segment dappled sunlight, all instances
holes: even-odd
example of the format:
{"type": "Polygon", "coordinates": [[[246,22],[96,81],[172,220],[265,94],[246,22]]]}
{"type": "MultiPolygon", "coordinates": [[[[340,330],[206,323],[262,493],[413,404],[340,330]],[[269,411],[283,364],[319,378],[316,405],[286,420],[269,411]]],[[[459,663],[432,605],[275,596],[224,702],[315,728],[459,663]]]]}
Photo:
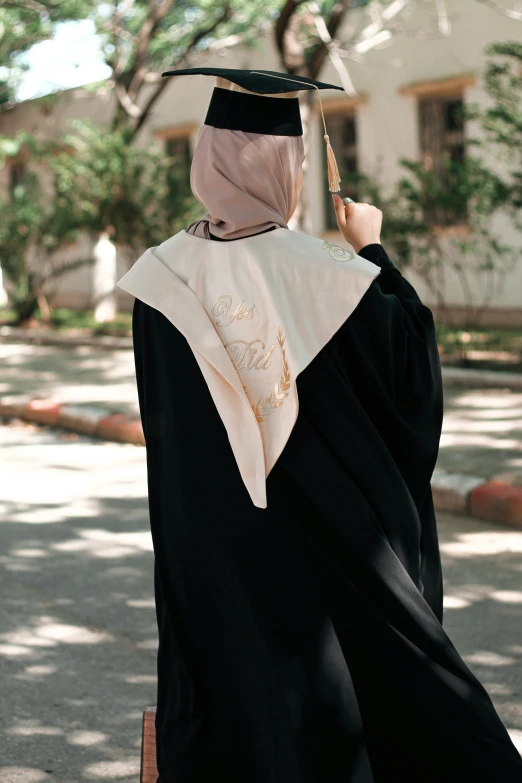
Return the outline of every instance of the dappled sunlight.
{"type": "Polygon", "coordinates": [[[49,397],[61,403],[94,405],[98,404],[113,405],[121,412],[135,415],[137,411],[137,394],[135,381],[134,358],[131,350],[115,350],[105,349],[101,352],[93,346],[63,347],[58,351],[50,346],[36,346],[0,343],[0,360],[4,369],[0,394],[5,395],[28,393],[34,397],[49,397]]]}
{"type": "Polygon", "coordinates": [[[513,693],[512,689],[511,689],[504,684],[496,682],[483,681],[482,683],[486,689],[491,696],[500,695],[507,696],[511,696],[513,693]]]}
{"type": "MultiPolygon", "coordinates": [[[[136,783],[139,776],[139,753],[142,710],[156,701],[156,667],[157,633],[153,593],[153,550],[147,511],[145,450],[114,444],[102,445],[86,440],[79,445],[55,440],[47,452],[48,435],[35,445],[37,456],[28,448],[38,435],[34,432],[11,436],[6,486],[9,493],[1,561],[6,569],[2,603],[5,618],[0,639],[0,654],[6,674],[3,698],[10,714],[3,741],[12,749],[10,778],[0,766],[0,782],[37,783],[48,780],[136,783]],[[41,498],[52,497],[52,489],[42,485],[43,474],[56,493],[54,502],[44,503],[41,498]],[[24,479],[11,486],[11,475],[19,470],[24,479]],[[27,503],[27,486],[31,486],[31,504],[27,503]]],[[[483,679],[503,718],[514,731],[522,732],[522,628],[519,621],[522,594],[522,533],[439,513],[440,536],[446,587],[445,628],[470,667],[483,679]]]]}
{"type": "Polygon", "coordinates": [[[43,781],[48,781],[49,777],[47,773],[43,771],[28,767],[14,766],[0,766],[0,780],[4,783],[40,783],[43,781]]]}
{"type": "Polygon", "coordinates": [[[13,656],[30,654],[32,648],[52,647],[61,644],[91,645],[114,641],[113,637],[108,632],[104,632],[85,627],[65,624],[50,616],[32,617],[32,624],[0,635],[0,654],[13,656]]]}
{"type": "Polygon", "coordinates": [[[138,600],[128,600],[126,603],[128,607],[134,608],[155,609],[155,603],[153,599],[140,599],[138,600]]]}
{"type": "Polygon", "coordinates": [[[136,676],[130,676],[125,678],[125,682],[132,684],[156,684],[156,675],[138,675],[136,676]]]}
{"type": "Polygon", "coordinates": [[[470,664],[478,664],[482,666],[494,667],[505,666],[510,666],[516,663],[516,659],[512,657],[500,655],[492,651],[479,650],[471,655],[464,656],[465,661],[470,664]]]}
{"type": "Polygon", "coordinates": [[[453,558],[466,558],[480,556],[498,555],[502,553],[522,553],[522,532],[511,531],[498,528],[498,530],[456,534],[453,541],[443,541],[440,548],[442,553],[453,558]]]}
{"type": "Polygon", "coordinates": [[[60,542],[52,545],[53,549],[60,552],[87,552],[94,557],[105,558],[120,558],[130,556],[142,552],[153,552],[152,539],[149,532],[123,533],[114,533],[104,530],[77,530],[78,538],[60,542]]]}
{"type": "Polygon", "coordinates": [[[63,734],[63,730],[57,727],[33,725],[20,725],[9,728],[9,734],[21,736],[55,736],[63,734]]]}
{"type": "Polygon", "coordinates": [[[503,388],[462,390],[452,387],[444,387],[444,415],[437,467],[441,469],[488,478],[508,470],[522,467],[522,393],[503,388]]]}
{"type": "Polygon", "coordinates": [[[55,666],[37,665],[26,667],[25,672],[28,675],[35,676],[39,676],[52,674],[56,672],[57,670],[55,666]]]}
{"type": "Polygon", "coordinates": [[[444,606],[444,627],[461,656],[485,687],[506,726],[521,740],[522,736],[522,585],[521,577],[522,561],[522,532],[456,515],[444,514],[437,512],[445,589],[444,606]]]}
{"type": "MultiPolygon", "coordinates": [[[[29,525],[38,525],[57,524],[67,522],[70,517],[71,512],[74,512],[75,503],[71,503],[69,506],[43,505],[39,506],[36,504],[33,506],[21,505],[7,505],[6,503],[0,511],[1,514],[12,523],[23,523],[29,525]]],[[[93,503],[82,504],[82,515],[90,517],[96,517],[98,512],[97,504],[93,503]],[[90,505],[90,513],[86,514],[87,509],[90,505]]]]}
{"type": "Polygon", "coordinates": [[[495,590],[490,596],[491,599],[502,603],[515,604],[522,604],[522,592],[518,591],[510,590],[495,590]]]}
{"type": "MultiPolygon", "coordinates": [[[[507,449],[514,449],[522,451],[521,443],[517,438],[509,439],[485,435],[487,434],[472,434],[471,428],[466,427],[466,435],[461,431],[457,434],[453,435],[449,433],[445,433],[441,436],[440,443],[441,448],[449,447],[455,445],[462,446],[467,445],[480,446],[485,448],[502,450],[507,449]]],[[[478,433],[484,433],[488,426],[477,425],[476,429],[478,433]]],[[[498,428],[494,428],[494,432],[498,432],[498,428]]]]}
{"type": "Polygon", "coordinates": [[[91,746],[103,743],[108,739],[107,735],[101,732],[95,731],[76,731],[67,736],[67,742],[73,745],[86,746],[91,746]]]}
{"type": "Polygon", "coordinates": [[[148,639],[137,643],[136,646],[138,649],[155,651],[157,649],[158,643],[157,637],[153,637],[155,638],[148,639]]]}
{"type": "Polygon", "coordinates": [[[485,417],[482,412],[477,412],[476,417],[461,417],[454,415],[444,428],[445,434],[452,432],[462,432],[465,428],[465,432],[500,433],[520,432],[522,416],[522,411],[518,414],[509,419],[494,417],[485,417]]]}
{"type": "Polygon", "coordinates": [[[114,641],[114,637],[108,633],[80,626],[67,625],[59,622],[51,617],[40,617],[40,626],[36,631],[37,637],[52,641],[57,643],[76,644],[96,644],[114,641]]]}
{"type": "Polygon", "coordinates": [[[466,407],[472,409],[488,410],[489,409],[522,409],[522,393],[506,388],[494,389],[475,389],[471,391],[464,391],[454,390],[454,396],[452,404],[456,407],[466,407]]]}
{"type": "Polygon", "coordinates": [[[135,783],[139,775],[139,745],[142,709],[155,702],[157,633],[153,594],[153,552],[147,509],[145,451],[136,447],[81,439],[75,442],[63,441],[51,433],[27,431],[23,428],[5,428],[9,459],[2,466],[3,505],[3,545],[0,558],[5,574],[2,597],[4,616],[0,645],[0,657],[4,671],[3,698],[10,715],[3,741],[11,750],[9,778],[0,767],[0,782],[51,780],[135,783]]]}
{"type": "Polygon", "coordinates": [[[491,586],[478,584],[480,585],[464,585],[457,588],[446,590],[444,598],[444,609],[458,609],[467,608],[477,601],[488,600],[496,601],[507,604],[522,604],[522,592],[506,590],[498,590],[491,586]]]}
{"type": "Polygon", "coordinates": [[[138,775],[140,770],[140,759],[138,756],[120,761],[109,761],[101,762],[87,766],[84,771],[84,776],[89,779],[101,780],[107,782],[113,780],[117,780],[132,775],[138,775]]]}

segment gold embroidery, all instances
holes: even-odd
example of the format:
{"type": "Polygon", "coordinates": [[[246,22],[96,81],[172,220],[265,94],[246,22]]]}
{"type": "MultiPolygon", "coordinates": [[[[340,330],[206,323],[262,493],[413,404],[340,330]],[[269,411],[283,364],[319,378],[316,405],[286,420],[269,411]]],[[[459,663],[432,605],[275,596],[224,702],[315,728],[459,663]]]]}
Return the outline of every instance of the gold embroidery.
{"type": "Polygon", "coordinates": [[[258,370],[262,369],[267,370],[271,363],[270,358],[275,346],[273,344],[266,354],[258,354],[259,349],[255,345],[260,342],[261,350],[265,351],[265,343],[260,339],[256,339],[250,342],[238,339],[226,343],[225,346],[234,365],[237,370],[244,369],[249,370],[253,369],[258,370]]]}
{"type": "Polygon", "coordinates": [[[234,311],[229,316],[229,312],[232,305],[232,297],[229,295],[221,295],[216,301],[212,307],[211,312],[213,316],[223,316],[223,321],[217,320],[215,322],[218,327],[226,327],[236,319],[239,320],[243,319],[248,320],[253,318],[255,304],[250,309],[246,309],[243,305],[245,300],[241,301],[234,311]]]}
{"type": "Polygon", "coordinates": [[[329,254],[334,260],[342,262],[345,261],[352,261],[355,257],[355,253],[352,252],[335,245],[325,240],[323,245],[322,250],[329,250],[329,254]]]}
{"type": "Polygon", "coordinates": [[[283,361],[283,372],[278,382],[275,383],[273,391],[267,393],[266,397],[260,399],[256,406],[252,405],[252,408],[256,417],[257,422],[262,422],[266,417],[274,412],[284,401],[288,395],[288,391],[290,387],[291,376],[286,358],[286,353],[284,346],[286,338],[283,334],[283,328],[281,324],[278,329],[278,341],[281,350],[283,361]]]}

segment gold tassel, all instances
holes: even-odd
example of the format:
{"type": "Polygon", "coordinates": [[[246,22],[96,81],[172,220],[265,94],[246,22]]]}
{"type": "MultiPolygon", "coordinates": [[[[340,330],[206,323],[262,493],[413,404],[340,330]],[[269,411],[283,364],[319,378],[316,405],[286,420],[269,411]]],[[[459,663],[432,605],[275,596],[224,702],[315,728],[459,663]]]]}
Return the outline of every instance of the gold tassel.
{"type": "Polygon", "coordinates": [[[326,142],[327,164],[329,191],[333,193],[339,192],[341,190],[340,185],[341,182],[339,170],[333,149],[330,143],[328,134],[324,134],[324,138],[326,142]]]}
{"type": "MultiPolygon", "coordinates": [[[[324,113],[319,88],[315,85],[311,85],[317,90],[317,94],[324,131],[324,138],[326,142],[327,163],[327,167],[329,187],[329,192],[336,193],[341,190],[341,180],[338,166],[333,149],[330,143],[327,131],[324,113]]],[[[273,78],[279,78],[299,84],[309,85],[301,80],[278,76],[264,72],[251,71],[251,73],[269,76],[273,78]]]]}

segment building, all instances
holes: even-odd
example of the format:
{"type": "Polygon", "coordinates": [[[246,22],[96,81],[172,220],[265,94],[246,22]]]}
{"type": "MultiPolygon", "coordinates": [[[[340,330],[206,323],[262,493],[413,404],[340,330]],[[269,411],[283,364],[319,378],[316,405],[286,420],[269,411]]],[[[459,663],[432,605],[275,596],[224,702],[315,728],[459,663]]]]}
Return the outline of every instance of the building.
{"type": "MultiPolygon", "coordinates": [[[[436,160],[444,151],[457,159],[463,155],[468,128],[459,123],[459,106],[470,103],[485,104],[486,96],[481,85],[486,46],[496,41],[522,40],[522,23],[495,11],[491,6],[471,0],[451,0],[448,5],[451,30],[448,36],[437,34],[433,3],[416,4],[403,23],[404,29],[365,53],[363,45],[357,59],[345,61],[358,95],[352,99],[338,92],[322,92],[330,139],[338,157],[349,171],[361,171],[379,179],[386,190],[404,174],[399,164],[400,158],[436,160]]],[[[213,82],[205,77],[171,79],[169,85],[156,104],[138,142],[145,145],[152,136],[163,141],[187,179],[196,133],[204,118],[213,82]]],[[[108,121],[114,108],[110,92],[93,94],[81,88],[63,92],[51,110],[30,100],[0,115],[0,134],[9,135],[21,130],[40,131],[49,137],[58,138],[71,118],[80,117],[102,123],[108,121]]],[[[341,244],[326,183],[323,134],[319,113],[315,110],[309,138],[307,192],[312,233],[341,244]]],[[[279,70],[279,59],[268,34],[255,49],[235,45],[223,55],[214,54],[205,65],[279,70]]],[[[494,299],[485,320],[497,324],[522,324],[522,263],[518,264],[494,299]]],[[[55,304],[88,307],[92,297],[92,268],[84,268],[62,279],[55,304]]],[[[457,319],[465,301],[458,277],[449,271],[446,282],[446,299],[457,319]]],[[[505,216],[499,216],[495,228],[505,241],[522,249],[522,239],[505,216]]],[[[436,309],[433,297],[414,272],[406,272],[425,302],[436,309]]],[[[334,67],[327,61],[320,78],[340,83],[334,67]]],[[[446,232],[466,231],[458,216],[446,232]]],[[[89,252],[88,244],[79,249],[70,249],[70,254],[89,252]]],[[[476,279],[477,293],[489,283],[476,279]]],[[[130,303],[122,293],[119,303],[126,308],[130,303]]],[[[18,175],[15,167],[8,174],[12,181],[18,175]]],[[[123,273],[129,260],[119,261],[123,273]]],[[[6,173],[0,185],[9,186],[6,173]]]]}

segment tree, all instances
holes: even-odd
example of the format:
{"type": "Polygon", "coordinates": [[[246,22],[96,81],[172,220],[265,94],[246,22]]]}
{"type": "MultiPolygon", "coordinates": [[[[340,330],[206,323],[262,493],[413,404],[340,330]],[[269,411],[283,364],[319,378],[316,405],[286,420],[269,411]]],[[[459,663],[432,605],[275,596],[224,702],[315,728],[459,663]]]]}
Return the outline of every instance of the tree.
{"type": "Polygon", "coordinates": [[[389,197],[383,197],[382,190],[376,182],[366,177],[360,177],[360,187],[364,197],[382,209],[385,217],[381,235],[384,244],[391,249],[397,266],[402,269],[410,268],[419,275],[434,298],[446,322],[453,323],[447,304],[446,281],[450,269],[459,281],[464,301],[465,323],[467,327],[479,324],[490,304],[501,291],[507,274],[512,270],[518,259],[518,251],[503,241],[494,233],[492,225],[496,214],[506,206],[508,193],[503,182],[476,157],[469,157],[462,161],[453,161],[447,157],[438,170],[427,171],[420,162],[407,160],[400,161],[408,176],[403,177],[389,197]]]}
{"type": "Polygon", "coordinates": [[[96,237],[109,231],[120,252],[132,251],[134,257],[146,247],[157,245],[167,236],[180,230],[182,222],[192,208],[195,217],[194,201],[192,197],[178,204],[180,212],[174,215],[170,203],[170,162],[161,147],[150,143],[146,150],[128,144],[124,130],[108,133],[85,122],[76,121],[71,131],[60,145],[38,142],[30,135],[22,134],[16,139],[0,139],[0,149],[5,157],[19,160],[21,155],[30,158],[34,168],[24,172],[1,207],[2,217],[0,232],[0,258],[10,284],[10,297],[19,323],[27,320],[38,307],[49,321],[51,311],[50,300],[57,282],[63,274],[90,262],[90,257],[67,261],[57,252],[71,246],[81,233],[96,237]]]}
{"type": "Polygon", "coordinates": [[[56,23],[85,18],[93,6],[89,0],[3,0],[0,10],[0,63],[8,74],[0,80],[0,105],[10,102],[14,99],[14,86],[24,68],[20,62],[20,57],[34,45],[51,37],[56,23]]]}
{"type": "MultiPolygon", "coordinates": [[[[38,307],[45,319],[50,319],[49,294],[59,277],[85,261],[66,262],[57,256],[55,252],[74,239],[74,228],[68,222],[68,210],[65,204],[58,210],[42,185],[40,176],[34,171],[23,169],[21,173],[1,207],[2,219],[0,223],[0,257],[2,261],[2,269],[8,277],[10,300],[16,314],[16,323],[22,323],[30,318],[38,307]]],[[[56,151],[55,145],[43,145],[28,134],[22,134],[16,139],[0,139],[0,159],[19,161],[28,155],[41,164],[48,156],[50,160],[56,151]]]]}
{"type": "Polygon", "coordinates": [[[382,207],[386,217],[383,229],[383,238],[393,249],[399,264],[411,267],[422,277],[435,299],[446,320],[450,320],[446,299],[446,281],[448,269],[454,272],[460,284],[464,302],[467,326],[478,324],[491,303],[503,288],[507,275],[519,261],[519,251],[501,240],[493,231],[493,220],[500,211],[507,212],[520,230],[522,223],[522,44],[515,42],[499,42],[486,48],[487,61],[483,76],[484,89],[489,101],[485,108],[474,104],[465,110],[466,119],[476,121],[479,132],[478,137],[468,140],[468,154],[463,161],[445,160],[441,169],[427,172],[419,162],[403,160],[402,165],[410,175],[401,180],[389,199],[384,200],[376,184],[366,180],[366,190],[369,198],[382,207]],[[460,226],[451,229],[451,224],[460,221],[460,226]]]}
{"type": "Polygon", "coordinates": [[[275,0],[249,0],[248,4],[239,0],[161,0],[124,0],[120,2],[105,2],[95,15],[98,30],[104,42],[104,54],[112,72],[110,82],[113,87],[118,106],[114,116],[113,129],[127,129],[129,138],[133,138],[143,127],[153,107],[168,85],[168,80],[160,76],[167,67],[183,67],[198,61],[207,53],[225,50],[229,46],[240,42],[254,44],[261,30],[266,27],[277,5],[275,0]]]}
{"type": "Polygon", "coordinates": [[[503,162],[503,182],[507,192],[507,202],[516,225],[522,230],[522,43],[512,41],[492,44],[485,52],[489,57],[484,75],[484,89],[490,101],[488,108],[471,107],[470,116],[480,122],[483,130],[483,137],[478,143],[482,148],[489,147],[494,151],[495,158],[503,162]]]}
{"type": "MultiPolygon", "coordinates": [[[[138,153],[133,142],[168,83],[160,74],[168,67],[185,65],[205,52],[221,50],[238,41],[253,42],[262,27],[266,26],[272,3],[268,0],[253,0],[246,5],[239,0],[118,0],[102,3],[97,0],[14,0],[8,3],[9,23],[28,26],[28,36],[20,42],[9,36],[5,41],[5,53],[16,66],[18,56],[33,43],[51,35],[53,23],[90,15],[103,41],[103,52],[112,73],[108,83],[114,94],[116,107],[110,127],[96,130],[80,122],[64,142],[66,150],[49,162],[52,172],[55,203],[51,205],[34,177],[22,183],[26,198],[34,199],[35,218],[32,223],[31,239],[24,244],[20,239],[18,251],[14,252],[16,228],[15,194],[10,205],[9,263],[2,257],[7,250],[7,236],[0,250],[7,277],[15,276],[19,282],[11,288],[20,318],[22,310],[25,318],[47,287],[22,258],[22,247],[42,248],[36,227],[51,223],[52,229],[47,232],[57,240],[60,227],[65,238],[73,231],[88,230],[94,238],[111,233],[120,250],[133,246],[135,252],[178,230],[194,212],[195,199],[186,197],[176,185],[176,172],[168,172],[168,157],[150,146],[138,153]],[[35,286],[34,296],[21,292],[35,286]],[[180,210],[173,218],[173,207],[180,210]]],[[[42,262],[41,273],[50,272],[49,264],[42,262]]],[[[58,270],[53,269],[52,278],[58,277],[58,270]]]]}

